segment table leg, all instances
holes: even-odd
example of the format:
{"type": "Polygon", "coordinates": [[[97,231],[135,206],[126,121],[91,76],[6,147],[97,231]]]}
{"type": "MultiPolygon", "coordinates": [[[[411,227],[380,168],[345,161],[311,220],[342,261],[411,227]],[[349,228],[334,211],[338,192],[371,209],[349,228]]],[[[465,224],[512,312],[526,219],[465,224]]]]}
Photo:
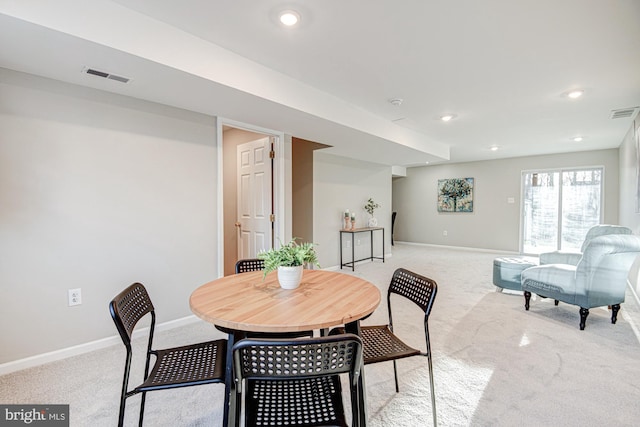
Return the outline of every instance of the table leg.
{"type": "Polygon", "coordinates": [[[374,247],[373,238],[374,238],[373,234],[373,230],[370,230],[370,254],[371,256],[370,259],[372,263],[374,259],[374,247]]]}
{"type": "Polygon", "coordinates": [[[351,233],[351,237],[352,243],[351,248],[352,246],[352,271],[355,271],[355,252],[354,237],[355,233],[351,233]]]}
{"type": "Polygon", "coordinates": [[[344,233],[340,232],[340,267],[341,271],[344,265],[343,262],[343,246],[342,248],[343,242],[343,234],[344,233]]]}
{"type": "MultiPolygon", "coordinates": [[[[363,364],[361,371],[358,382],[359,413],[359,425],[362,427],[366,427],[367,421],[367,403],[366,398],[365,375],[365,368],[363,364]]],[[[360,336],[360,325],[359,321],[356,321],[345,324],[345,332],[355,334],[360,336]]]]}

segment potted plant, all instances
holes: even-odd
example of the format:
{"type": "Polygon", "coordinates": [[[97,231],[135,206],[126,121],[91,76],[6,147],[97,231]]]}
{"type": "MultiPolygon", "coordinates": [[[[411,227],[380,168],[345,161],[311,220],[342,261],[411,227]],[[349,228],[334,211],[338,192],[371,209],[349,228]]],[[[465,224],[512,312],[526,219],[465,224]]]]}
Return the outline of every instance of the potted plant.
{"type": "Polygon", "coordinates": [[[373,227],[377,226],[377,219],[373,216],[376,209],[380,207],[381,206],[377,203],[371,198],[370,197],[364,207],[365,211],[369,213],[370,217],[368,223],[369,227],[373,227]]]}
{"type": "Polygon", "coordinates": [[[318,263],[317,256],[313,243],[296,243],[296,238],[293,238],[290,242],[285,245],[281,244],[279,248],[261,252],[256,256],[260,259],[264,260],[264,278],[271,271],[278,270],[278,281],[283,289],[294,289],[298,287],[302,278],[304,264],[311,264],[320,267],[318,263]]]}

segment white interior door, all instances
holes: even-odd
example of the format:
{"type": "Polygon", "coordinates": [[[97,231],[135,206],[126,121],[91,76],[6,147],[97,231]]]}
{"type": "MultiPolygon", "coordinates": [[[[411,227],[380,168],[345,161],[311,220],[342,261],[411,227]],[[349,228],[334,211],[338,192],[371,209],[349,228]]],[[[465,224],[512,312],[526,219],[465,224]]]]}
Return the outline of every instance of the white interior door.
{"type": "Polygon", "coordinates": [[[273,212],[272,203],[272,162],[270,157],[271,147],[270,138],[266,137],[258,140],[242,144],[237,147],[237,207],[238,217],[237,222],[238,234],[238,259],[255,258],[258,252],[272,247],[272,227],[271,216],[273,212]]]}

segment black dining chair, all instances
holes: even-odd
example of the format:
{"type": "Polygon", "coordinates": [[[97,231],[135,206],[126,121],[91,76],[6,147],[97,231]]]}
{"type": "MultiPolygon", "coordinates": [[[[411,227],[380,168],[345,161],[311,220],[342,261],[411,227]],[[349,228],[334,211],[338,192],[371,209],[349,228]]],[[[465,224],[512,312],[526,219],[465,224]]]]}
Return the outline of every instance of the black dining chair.
{"type": "Polygon", "coordinates": [[[362,340],[357,336],[350,333],[325,337],[294,339],[244,339],[233,345],[234,375],[238,397],[236,401],[236,426],[243,417],[245,426],[348,426],[344,408],[341,375],[347,373],[352,413],[351,426],[360,426],[360,401],[358,393],[358,383],[362,367],[362,340]]]}
{"type": "Polygon", "coordinates": [[[236,262],[235,267],[235,273],[237,274],[247,272],[255,271],[259,271],[264,269],[264,260],[256,258],[252,258],[248,259],[241,259],[236,262]]]}
{"type": "MultiPolygon", "coordinates": [[[[396,392],[399,392],[396,360],[403,358],[415,356],[426,356],[429,373],[433,422],[433,426],[437,425],[436,409],[432,362],[432,356],[428,323],[429,316],[437,293],[437,285],[435,281],[402,268],[398,268],[393,274],[387,294],[387,302],[389,317],[389,324],[374,326],[362,326],[360,334],[363,342],[364,365],[369,364],[388,361],[393,361],[396,392]],[[392,295],[397,295],[405,298],[417,305],[424,313],[424,329],[426,344],[426,352],[410,347],[394,333],[394,329],[391,303],[392,295]]],[[[331,330],[330,335],[343,333],[345,328],[335,328],[331,330]]]]}
{"type": "Polygon", "coordinates": [[[222,339],[178,347],[158,350],[153,350],[153,341],[156,317],[154,307],[144,286],[139,283],[134,283],[117,295],[109,304],[110,313],[126,349],[126,359],[120,403],[118,426],[122,426],[124,422],[126,399],[137,394],[142,394],[139,419],[139,426],[143,425],[146,392],[152,391],[225,382],[225,375],[227,340],[222,339]],[[143,383],[131,389],[129,385],[132,357],[132,334],[137,323],[149,313],[151,318],[150,322],[143,383]],[[152,367],[151,356],[156,357],[152,367]]]}

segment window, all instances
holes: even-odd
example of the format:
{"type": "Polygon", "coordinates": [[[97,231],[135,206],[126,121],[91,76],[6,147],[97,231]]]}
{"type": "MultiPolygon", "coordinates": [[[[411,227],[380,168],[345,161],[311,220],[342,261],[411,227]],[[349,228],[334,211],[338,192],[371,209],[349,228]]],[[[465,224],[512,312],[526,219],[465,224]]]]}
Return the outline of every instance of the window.
{"type": "Polygon", "coordinates": [[[522,179],[522,252],[528,254],[537,254],[559,249],[566,250],[579,250],[589,228],[601,222],[602,186],[603,168],[591,168],[587,169],[575,169],[523,172],[522,179]]]}

